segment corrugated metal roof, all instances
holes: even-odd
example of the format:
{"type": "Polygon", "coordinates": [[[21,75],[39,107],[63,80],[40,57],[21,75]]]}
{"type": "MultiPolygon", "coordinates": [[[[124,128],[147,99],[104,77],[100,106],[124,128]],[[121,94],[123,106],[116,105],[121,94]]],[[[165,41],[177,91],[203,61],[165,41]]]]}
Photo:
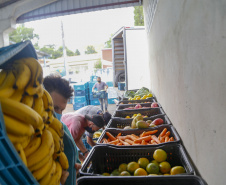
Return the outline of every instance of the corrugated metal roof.
{"type": "Polygon", "coordinates": [[[53,17],[61,16],[66,15],[81,13],[93,11],[103,10],[110,9],[126,7],[142,5],[141,0],[60,0],[58,1],[29,12],[22,15],[17,19],[17,23],[22,23],[37,20],[53,17]]]}

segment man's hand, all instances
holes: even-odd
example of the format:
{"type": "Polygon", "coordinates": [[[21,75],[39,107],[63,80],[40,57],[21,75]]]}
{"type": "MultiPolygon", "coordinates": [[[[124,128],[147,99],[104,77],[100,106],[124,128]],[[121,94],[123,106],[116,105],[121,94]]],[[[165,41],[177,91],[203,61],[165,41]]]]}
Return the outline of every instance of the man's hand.
{"type": "Polygon", "coordinates": [[[63,169],[62,174],[60,181],[61,184],[64,185],[69,175],[69,172],[65,170],[64,171],[63,169]]]}
{"type": "Polygon", "coordinates": [[[77,163],[75,163],[76,175],[77,176],[79,172],[79,169],[81,169],[81,164],[77,163]]]}

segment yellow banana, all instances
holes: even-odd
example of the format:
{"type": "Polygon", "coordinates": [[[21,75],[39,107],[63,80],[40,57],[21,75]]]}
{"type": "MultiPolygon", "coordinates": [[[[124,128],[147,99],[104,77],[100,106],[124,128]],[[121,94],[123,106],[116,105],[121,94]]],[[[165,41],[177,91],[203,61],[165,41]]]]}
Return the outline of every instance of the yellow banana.
{"type": "Polygon", "coordinates": [[[32,107],[34,99],[33,96],[25,95],[22,99],[22,101],[21,102],[26,105],[30,107],[32,107]]]}
{"type": "Polygon", "coordinates": [[[53,102],[52,98],[48,92],[48,91],[44,89],[44,93],[42,98],[43,98],[44,107],[46,111],[53,111],[54,107],[53,106],[53,102]]]}
{"type": "Polygon", "coordinates": [[[51,179],[48,184],[49,185],[53,185],[60,184],[60,180],[62,175],[62,168],[60,164],[58,163],[60,162],[56,162],[56,171],[51,178],[51,179]]]}
{"type": "Polygon", "coordinates": [[[46,122],[47,124],[51,124],[54,118],[53,113],[52,111],[48,111],[48,118],[46,122]]]}
{"type": "Polygon", "coordinates": [[[63,142],[61,138],[59,136],[55,131],[55,130],[50,127],[46,130],[50,131],[53,137],[54,143],[54,152],[57,153],[61,151],[60,149],[62,144],[61,143],[63,142]]]}
{"type": "Polygon", "coordinates": [[[8,98],[0,98],[0,101],[2,108],[3,113],[15,118],[25,123],[30,124],[35,128],[33,129],[35,129],[41,126],[40,118],[42,121],[42,119],[38,113],[31,108],[24,104],[10,99],[8,98]]]}
{"type": "Polygon", "coordinates": [[[27,147],[31,140],[31,137],[28,137],[28,139],[21,143],[23,149],[25,149],[27,147]]]}
{"type": "Polygon", "coordinates": [[[34,129],[31,124],[26,124],[17,119],[14,118],[5,114],[4,115],[4,120],[7,132],[8,133],[13,134],[11,135],[24,136],[32,136],[30,135],[34,134],[34,129]]]}
{"type": "Polygon", "coordinates": [[[26,157],[28,157],[38,149],[41,144],[41,137],[33,137],[28,145],[24,150],[26,157]]]}
{"type": "Polygon", "coordinates": [[[43,120],[41,116],[38,117],[39,121],[39,126],[35,129],[35,133],[36,137],[41,137],[42,133],[43,129],[44,131],[45,126],[43,120]]]}
{"type": "Polygon", "coordinates": [[[23,90],[15,90],[15,91],[12,95],[11,97],[10,95],[10,99],[20,102],[22,100],[24,92],[24,88],[23,90]]]}
{"type": "Polygon", "coordinates": [[[34,98],[33,110],[34,109],[41,117],[43,110],[44,112],[44,106],[42,98],[34,98]]]}
{"type": "Polygon", "coordinates": [[[4,81],[6,77],[8,72],[7,71],[7,70],[2,69],[0,73],[0,84],[1,86],[4,81]]]}
{"type": "Polygon", "coordinates": [[[33,175],[36,180],[39,180],[45,176],[48,172],[52,166],[53,164],[53,158],[51,157],[48,161],[47,163],[37,170],[32,172],[33,175]]]}
{"type": "Polygon", "coordinates": [[[54,143],[52,133],[45,129],[42,134],[41,138],[42,142],[40,146],[36,152],[31,154],[27,159],[28,168],[29,167],[30,167],[38,163],[47,156],[49,152],[52,149],[50,148],[54,148],[54,143]]]}
{"type": "Polygon", "coordinates": [[[41,98],[43,96],[44,92],[44,90],[43,85],[39,85],[37,88],[39,89],[37,91],[34,95],[34,97],[37,98],[41,98]]]}
{"type": "Polygon", "coordinates": [[[64,152],[61,152],[59,158],[59,163],[60,163],[63,170],[67,170],[69,167],[69,163],[67,157],[64,152]]]}
{"type": "Polygon", "coordinates": [[[54,148],[51,148],[51,149],[46,157],[44,157],[41,161],[30,167],[29,168],[30,171],[32,172],[37,170],[44,166],[52,157],[53,159],[54,148]]]}
{"type": "Polygon", "coordinates": [[[18,143],[14,145],[15,148],[20,156],[20,157],[26,166],[27,166],[27,162],[26,158],[22,145],[19,143],[18,143]]]}
{"type": "Polygon", "coordinates": [[[40,64],[36,70],[35,80],[33,86],[36,87],[43,83],[43,71],[41,66],[40,64]]]}
{"type": "Polygon", "coordinates": [[[15,144],[16,143],[20,143],[25,142],[28,138],[28,136],[24,135],[26,136],[17,136],[10,133],[7,133],[7,135],[12,143],[15,144]]]}
{"type": "Polygon", "coordinates": [[[5,79],[1,85],[0,88],[0,97],[4,97],[7,98],[13,95],[13,94],[15,90],[13,88],[13,84],[14,84],[16,79],[12,71],[9,71],[7,74],[6,78],[5,79]]]}
{"type": "Polygon", "coordinates": [[[48,125],[55,130],[61,139],[63,137],[64,133],[63,126],[61,122],[56,118],[54,116],[53,121],[48,125]]]}
{"type": "Polygon", "coordinates": [[[16,78],[16,80],[13,86],[14,89],[18,89],[21,90],[25,88],[28,84],[31,77],[31,72],[27,65],[26,65],[22,62],[14,62],[13,65],[13,71],[16,78]]]}
{"type": "Polygon", "coordinates": [[[53,161],[53,164],[50,170],[49,171],[39,182],[40,185],[49,185],[49,183],[53,175],[54,173],[55,175],[56,169],[56,163],[57,162],[53,161]]]}
{"type": "Polygon", "coordinates": [[[47,123],[48,117],[48,112],[44,111],[43,111],[41,116],[43,120],[44,123],[47,123]]]}

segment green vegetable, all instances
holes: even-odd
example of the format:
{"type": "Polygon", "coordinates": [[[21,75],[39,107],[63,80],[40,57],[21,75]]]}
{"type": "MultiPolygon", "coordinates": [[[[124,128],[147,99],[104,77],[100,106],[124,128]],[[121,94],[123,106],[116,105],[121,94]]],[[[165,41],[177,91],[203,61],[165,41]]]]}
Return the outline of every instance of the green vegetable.
{"type": "Polygon", "coordinates": [[[142,97],[144,95],[146,95],[150,93],[148,88],[144,87],[142,87],[142,88],[138,90],[135,94],[136,95],[138,95],[142,97]]]}
{"type": "Polygon", "coordinates": [[[132,97],[132,99],[135,95],[135,92],[133,91],[128,90],[124,92],[124,96],[125,98],[129,98],[132,97]]]}

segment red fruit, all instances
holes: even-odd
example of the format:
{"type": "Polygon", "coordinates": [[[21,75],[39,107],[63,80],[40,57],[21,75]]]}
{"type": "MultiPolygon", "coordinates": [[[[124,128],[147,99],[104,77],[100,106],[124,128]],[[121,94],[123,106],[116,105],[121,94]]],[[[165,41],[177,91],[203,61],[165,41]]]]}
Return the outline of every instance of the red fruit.
{"type": "Polygon", "coordinates": [[[156,118],[155,121],[154,119],[152,123],[155,125],[160,125],[164,123],[164,120],[160,118],[156,118]]]}
{"type": "Polygon", "coordinates": [[[158,103],[157,102],[153,102],[151,105],[151,108],[158,107],[159,107],[158,103]]]}

